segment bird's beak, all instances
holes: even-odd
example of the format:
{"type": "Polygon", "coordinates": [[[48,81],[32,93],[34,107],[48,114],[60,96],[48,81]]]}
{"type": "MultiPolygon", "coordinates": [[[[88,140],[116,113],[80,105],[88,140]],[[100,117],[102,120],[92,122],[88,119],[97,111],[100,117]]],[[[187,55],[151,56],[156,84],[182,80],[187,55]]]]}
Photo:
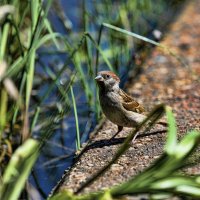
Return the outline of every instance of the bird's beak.
{"type": "Polygon", "coordinates": [[[95,80],[99,82],[102,81],[103,81],[103,77],[101,75],[97,75],[99,76],[95,77],[95,80]]]}

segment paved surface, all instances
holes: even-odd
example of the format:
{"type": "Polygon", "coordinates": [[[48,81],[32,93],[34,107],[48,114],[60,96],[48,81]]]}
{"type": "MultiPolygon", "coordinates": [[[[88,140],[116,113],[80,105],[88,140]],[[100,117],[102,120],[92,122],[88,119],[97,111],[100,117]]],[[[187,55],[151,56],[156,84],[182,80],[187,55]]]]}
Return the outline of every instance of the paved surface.
{"type": "MultiPolygon", "coordinates": [[[[136,79],[130,79],[126,86],[127,92],[144,105],[149,110],[155,105],[162,102],[172,107],[177,120],[180,138],[187,130],[196,129],[200,130],[200,83],[199,81],[200,73],[200,0],[194,0],[189,2],[175,22],[172,25],[169,32],[161,43],[169,47],[180,57],[182,61],[188,64],[187,68],[174,57],[165,53],[156,47],[147,61],[142,66],[142,74],[136,79]]],[[[139,173],[148,166],[162,153],[164,144],[166,139],[166,133],[160,133],[143,137],[138,137],[131,147],[111,168],[105,175],[99,178],[96,182],[86,189],[86,191],[101,189],[122,182],[139,173]]],[[[61,189],[66,188],[75,191],[84,181],[112,159],[114,153],[126,136],[130,129],[126,129],[113,140],[109,140],[118,128],[110,122],[106,121],[93,140],[94,145],[90,146],[73,168],[65,174],[57,189],[61,189]]],[[[188,169],[189,173],[200,173],[200,165],[192,168],[188,169]]]]}

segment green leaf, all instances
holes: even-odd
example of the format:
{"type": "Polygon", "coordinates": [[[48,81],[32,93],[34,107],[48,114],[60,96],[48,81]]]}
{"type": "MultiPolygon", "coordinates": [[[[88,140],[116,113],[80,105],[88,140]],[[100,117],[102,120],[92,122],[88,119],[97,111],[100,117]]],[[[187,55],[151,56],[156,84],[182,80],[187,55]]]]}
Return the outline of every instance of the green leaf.
{"type": "MultiPolygon", "coordinates": [[[[55,41],[57,37],[62,38],[63,38],[61,34],[57,33],[51,33],[47,34],[44,36],[36,43],[36,47],[35,48],[37,49],[43,45],[50,40],[51,41],[52,39],[55,43],[55,41]]],[[[59,50],[59,45],[57,41],[56,42],[56,46],[59,50]]]]}
{"type": "MultiPolygon", "coordinates": [[[[47,29],[50,34],[51,35],[55,34],[52,29],[51,25],[48,19],[44,19],[44,22],[47,29]]],[[[56,38],[57,37],[52,37],[52,39],[54,43],[57,48],[58,50],[59,48],[59,44],[56,38]]]]}
{"type": "Polygon", "coordinates": [[[176,189],[177,192],[181,192],[186,194],[198,197],[200,197],[200,184],[199,187],[195,187],[186,185],[182,185],[180,186],[176,189]]]}
{"type": "Polygon", "coordinates": [[[53,196],[53,197],[48,198],[48,200],[74,200],[79,198],[75,198],[75,197],[70,191],[66,190],[63,190],[61,191],[53,196]]]}
{"type": "Polygon", "coordinates": [[[166,190],[171,188],[175,188],[179,186],[188,185],[197,185],[189,176],[189,178],[181,176],[175,176],[173,177],[168,177],[156,182],[157,183],[153,183],[151,188],[156,189],[164,189],[166,190]]]}
{"type": "Polygon", "coordinates": [[[72,98],[74,113],[76,125],[76,149],[79,150],[80,150],[80,144],[81,146],[80,141],[80,133],[79,126],[78,115],[77,111],[76,100],[74,96],[73,88],[71,85],[70,88],[72,98]]]}
{"type": "Polygon", "coordinates": [[[87,33],[85,33],[87,37],[91,40],[97,50],[98,50],[102,57],[105,62],[111,71],[115,71],[113,67],[107,57],[107,55],[106,57],[104,52],[92,37],[89,33],[85,32],[87,33]]]}
{"type": "Polygon", "coordinates": [[[37,151],[39,147],[39,142],[33,139],[28,139],[23,145],[18,148],[12,156],[10,161],[6,169],[2,179],[2,184],[0,187],[1,198],[3,199],[10,200],[16,200],[19,198],[20,194],[23,189],[28,176],[29,176],[31,169],[37,158],[39,153],[37,151]]]}
{"type": "Polygon", "coordinates": [[[105,192],[97,198],[100,200],[112,200],[113,199],[109,191],[105,191],[105,192]]]}
{"type": "Polygon", "coordinates": [[[32,34],[35,30],[36,26],[39,15],[39,11],[40,7],[39,0],[31,0],[31,5],[30,3],[31,7],[31,16],[32,22],[31,26],[32,30],[32,34]]]}
{"type": "Polygon", "coordinates": [[[173,56],[182,64],[186,67],[188,67],[188,64],[182,60],[180,56],[179,56],[174,52],[164,45],[161,44],[148,38],[137,34],[126,30],[112,25],[110,24],[105,23],[101,24],[105,27],[106,27],[111,29],[133,37],[141,40],[152,44],[157,46],[163,50],[165,52],[173,56]]]}
{"type": "Polygon", "coordinates": [[[187,134],[181,141],[178,145],[176,149],[175,154],[176,158],[178,158],[178,159],[186,157],[194,148],[198,143],[200,140],[200,132],[196,131],[192,131],[188,133],[187,134]]]}
{"type": "Polygon", "coordinates": [[[154,41],[150,39],[145,37],[132,32],[126,30],[112,25],[111,24],[103,23],[103,27],[104,26],[106,27],[114,30],[125,34],[136,38],[152,44],[157,46],[162,47],[162,45],[157,42],[154,41]]]}
{"type": "Polygon", "coordinates": [[[166,107],[166,112],[168,124],[168,130],[167,139],[165,147],[165,150],[168,154],[173,155],[176,147],[177,141],[177,135],[176,122],[173,114],[170,107],[166,107]]]}

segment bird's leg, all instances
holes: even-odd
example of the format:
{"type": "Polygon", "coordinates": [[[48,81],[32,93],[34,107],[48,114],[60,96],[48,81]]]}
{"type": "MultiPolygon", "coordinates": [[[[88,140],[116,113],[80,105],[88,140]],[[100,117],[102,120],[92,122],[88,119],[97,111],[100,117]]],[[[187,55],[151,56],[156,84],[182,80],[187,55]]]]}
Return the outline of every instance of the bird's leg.
{"type": "Polygon", "coordinates": [[[111,139],[115,138],[116,134],[117,135],[122,131],[123,127],[124,126],[118,126],[118,130],[115,134],[111,139]]]}

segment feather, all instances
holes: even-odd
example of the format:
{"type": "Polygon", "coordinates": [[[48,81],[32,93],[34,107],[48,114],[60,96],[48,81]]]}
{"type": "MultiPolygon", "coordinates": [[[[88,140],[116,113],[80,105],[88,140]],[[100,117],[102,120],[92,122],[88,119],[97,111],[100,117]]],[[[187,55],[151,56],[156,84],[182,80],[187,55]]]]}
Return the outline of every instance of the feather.
{"type": "Polygon", "coordinates": [[[122,102],[123,102],[122,104],[125,109],[129,111],[138,112],[136,113],[141,113],[145,112],[145,110],[143,106],[142,106],[130,96],[124,92],[124,91],[120,89],[120,96],[121,96],[123,100],[122,102]]]}

